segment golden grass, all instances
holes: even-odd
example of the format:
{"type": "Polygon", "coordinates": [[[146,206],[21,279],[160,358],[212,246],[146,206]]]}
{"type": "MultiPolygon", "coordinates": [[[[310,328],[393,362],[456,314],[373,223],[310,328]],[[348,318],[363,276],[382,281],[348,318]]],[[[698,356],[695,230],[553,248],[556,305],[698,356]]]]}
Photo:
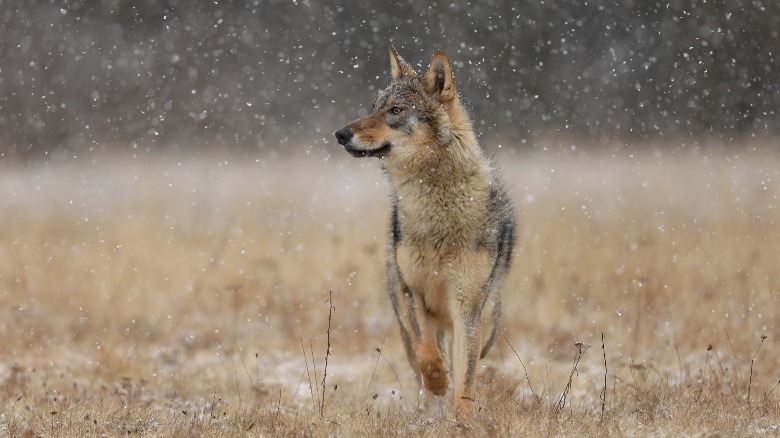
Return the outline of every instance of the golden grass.
{"type": "Polygon", "coordinates": [[[0,436],[138,435],[142,436],[315,434],[320,435],[654,435],[778,435],[780,424],[780,323],[780,154],[743,149],[612,151],[579,152],[551,146],[534,152],[499,155],[518,213],[518,247],[504,295],[503,335],[482,365],[478,395],[479,414],[466,426],[451,422],[447,400],[421,400],[402,351],[396,324],[384,292],[384,249],[387,224],[387,187],[375,160],[354,160],[337,150],[261,160],[246,157],[98,156],[47,165],[0,165],[0,436]],[[323,416],[320,411],[330,289],[335,305],[323,416]],[[577,341],[589,345],[573,372],[577,341]]]}

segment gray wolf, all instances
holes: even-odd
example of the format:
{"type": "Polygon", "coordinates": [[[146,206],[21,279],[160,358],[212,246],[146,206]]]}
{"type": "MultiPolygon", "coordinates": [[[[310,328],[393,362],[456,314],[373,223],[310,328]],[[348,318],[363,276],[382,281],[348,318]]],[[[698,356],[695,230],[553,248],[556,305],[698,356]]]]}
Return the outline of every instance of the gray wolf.
{"type": "Polygon", "coordinates": [[[454,382],[453,413],[459,420],[473,415],[478,360],[486,355],[496,337],[500,314],[500,286],[510,266],[514,241],[513,209],[498,172],[479,145],[472,124],[457,92],[449,59],[441,49],[434,55],[426,72],[420,75],[390,47],[391,82],[380,91],[369,114],[334,132],[338,142],[354,157],[378,157],[393,189],[389,252],[387,258],[390,299],[396,314],[409,363],[426,389],[438,396],[446,395],[449,377],[442,357],[446,348],[450,354],[451,377],[454,382]]]}

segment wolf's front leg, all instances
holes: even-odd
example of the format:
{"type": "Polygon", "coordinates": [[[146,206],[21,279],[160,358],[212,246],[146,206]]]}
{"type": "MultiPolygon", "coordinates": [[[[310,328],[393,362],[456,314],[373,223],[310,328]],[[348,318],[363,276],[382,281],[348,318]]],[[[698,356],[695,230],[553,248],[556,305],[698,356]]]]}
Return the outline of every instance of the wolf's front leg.
{"type": "Polygon", "coordinates": [[[453,345],[452,350],[454,387],[453,404],[453,412],[456,418],[461,419],[468,417],[473,413],[473,403],[475,399],[477,365],[479,358],[481,338],[481,303],[473,302],[477,300],[464,299],[461,303],[457,313],[453,313],[453,345]]]}
{"type": "Polygon", "coordinates": [[[405,315],[408,322],[412,329],[412,335],[417,371],[422,377],[424,387],[437,396],[444,396],[448,386],[448,381],[446,369],[441,353],[435,343],[432,334],[429,315],[426,314],[422,296],[415,293],[409,287],[404,285],[403,297],[407,308],[405,315]]]}
{"type": "Polygon", "coordinates": [[[457,263],[453,263],[453,268],[459,267],[451,272],[452,286],[449,303],[453,326],[453,337],[452,354],[454,387],[453,404],[453,413],[457,419],[465,419],[472,414],[476,393],[477,364],[479,359],[482,340],[481,316],[488,297],[491,293],[492,275],[491,257],[487,252],[476,251],[462,254],[457,263]]]}
{"type": "Polygon", "coordinates": [[[447,390],[448,380],[446,370],[441,354],[435,343],[431,333],[428,315],[425,314],[424,306],[419,295],[415,294],[409,287],[403,284],[400,296],[399,317],[403,330],[404,326],[409,327],[411,345],[407,346],[411,365],[421,377],[425,388],[437,396],[444,396],[447,390]]]}
{"type": "Polygon", "coordinates": [[[443,360],[439,351],[430,338],[422,340],[416,347],[417,365],[422,376],[425,388],[437,396],[444,396],[447,390],[448,380],[445,366],[443,360]]]}

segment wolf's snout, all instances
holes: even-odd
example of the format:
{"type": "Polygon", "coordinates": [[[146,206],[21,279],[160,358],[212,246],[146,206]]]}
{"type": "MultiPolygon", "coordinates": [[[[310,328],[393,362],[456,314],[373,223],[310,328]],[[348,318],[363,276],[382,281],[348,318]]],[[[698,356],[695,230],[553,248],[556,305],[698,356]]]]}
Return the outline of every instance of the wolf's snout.
{"type": "Polygon", "coordinates": [[[345,127],[335,132],[335,135],[339,144],[344,145],[345,145],[352,139],[353,135],[353,134],[349,129],[345,127]]]}

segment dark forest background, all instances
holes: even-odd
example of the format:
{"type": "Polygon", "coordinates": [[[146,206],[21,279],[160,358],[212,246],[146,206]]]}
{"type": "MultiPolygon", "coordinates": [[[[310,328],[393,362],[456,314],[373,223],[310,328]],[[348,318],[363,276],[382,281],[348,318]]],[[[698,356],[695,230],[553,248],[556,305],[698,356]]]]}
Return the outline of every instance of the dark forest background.
{"type": "Polygon", "coordinates": [[[485,142],[498,142],[508,147],[524,147],[537,138],[559,136],[591,143],[606,140],[675,142],[681,139],[713,138],[725,143],[751,138],[775,138],[780,134],[780,8],[777,1],[700,0],[696,1],[512,1],[436,2],[414,0],[383,4],[368,0],[319,1],[307,0],[203,1],[166,0],[0,1],[0,155],[7,156],[70,154],[110,148],[143,149],[235,148],[280,151],[329,145],[334,130],[369,109],[375,90],[388,82],[388,47],[393,43],[404,58],[422,71],[437,47],[446,51],[452,60],[457,82],[485,142]]]}

